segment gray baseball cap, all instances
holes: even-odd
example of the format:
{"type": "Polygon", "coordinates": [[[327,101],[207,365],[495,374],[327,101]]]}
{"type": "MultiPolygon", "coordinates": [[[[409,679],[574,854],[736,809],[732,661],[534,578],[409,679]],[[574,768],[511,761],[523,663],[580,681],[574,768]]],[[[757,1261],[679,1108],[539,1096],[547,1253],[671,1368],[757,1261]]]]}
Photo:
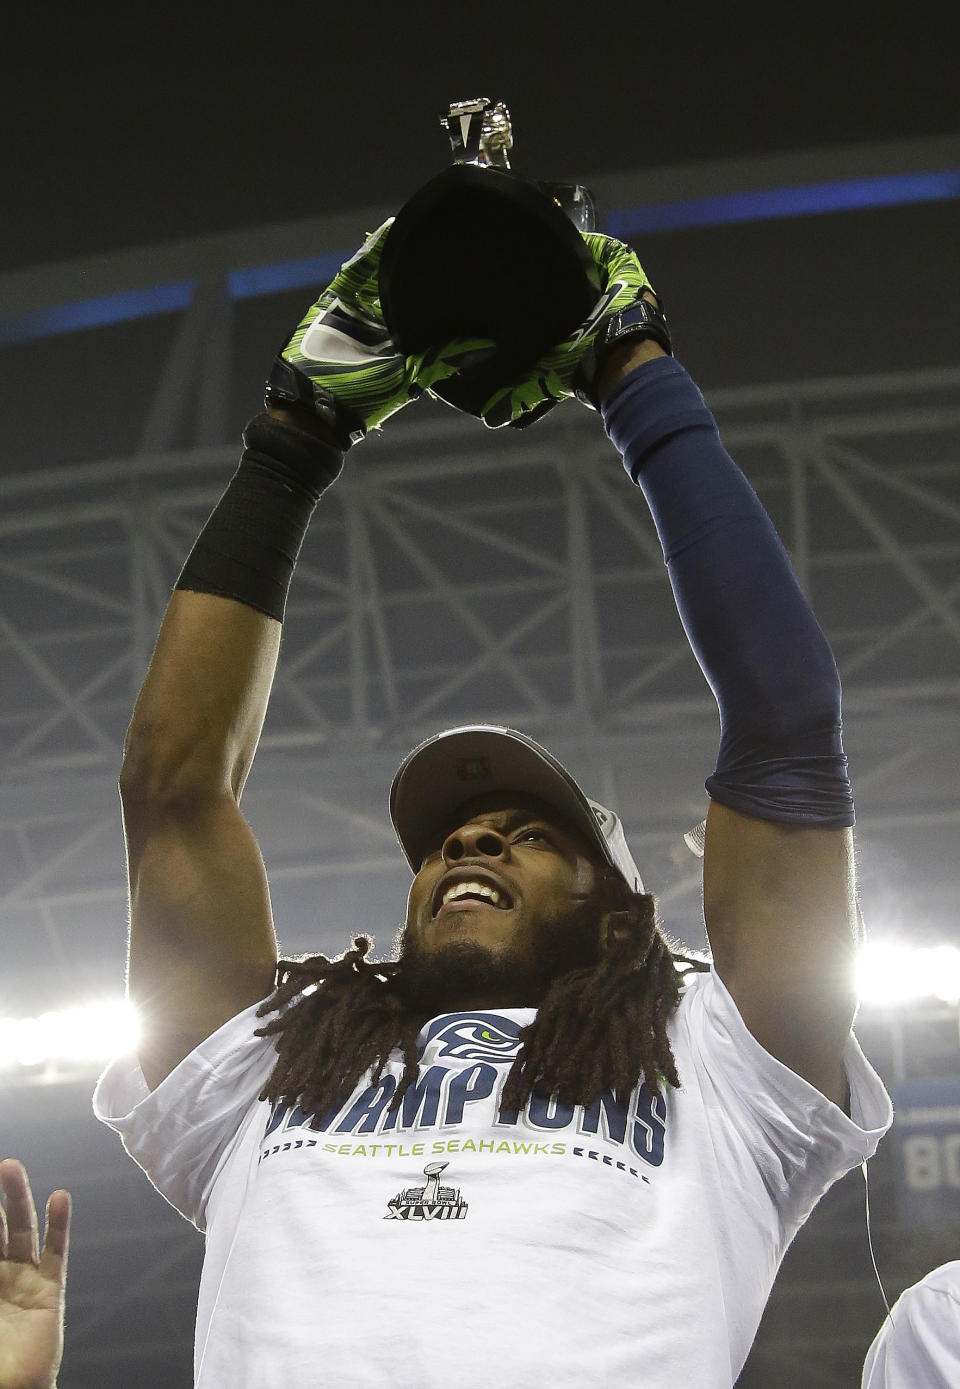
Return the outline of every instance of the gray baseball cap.
{"type": "Polygon", "coordinates": [[[394,778],[390,794],[390,816],[408,862],[416,873],[428,851],[435,846],[435,834],[461,804],[478,796],[502,790],[530,794],[554,809],[567,821],[577,828],[634,891],[644,892],[641,876],[627,845],[618,815],[587,797],[572,776],[546,749],[520,731],[492,725],[476,724],[449,729],[432,736],[413,749],[402,762],[394,778]]]}

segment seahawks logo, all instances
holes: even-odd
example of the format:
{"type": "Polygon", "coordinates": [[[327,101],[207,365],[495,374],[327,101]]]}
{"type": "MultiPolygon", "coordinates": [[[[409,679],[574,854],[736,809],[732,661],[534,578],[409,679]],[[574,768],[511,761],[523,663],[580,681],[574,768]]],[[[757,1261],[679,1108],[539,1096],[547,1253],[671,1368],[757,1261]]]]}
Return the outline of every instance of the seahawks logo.
{"type": "Polygon", "coordinates": [[[514,1059],[520,1047],[519,1031],[521,1025],[499,1016],[474,1016],[461,1017],[445,1022],[431,1039],[431,1049],[438,1059],[448,1057],[474,1061],[501,1061],[514,1059]]]}

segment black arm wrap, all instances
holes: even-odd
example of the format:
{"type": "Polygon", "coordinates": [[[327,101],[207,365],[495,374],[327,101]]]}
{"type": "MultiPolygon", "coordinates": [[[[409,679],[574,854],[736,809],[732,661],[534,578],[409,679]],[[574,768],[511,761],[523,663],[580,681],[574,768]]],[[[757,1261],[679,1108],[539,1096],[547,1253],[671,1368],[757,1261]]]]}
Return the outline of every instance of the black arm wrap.
{"type": "Polygon", "coordinates": [[[238,601],[282,622],[290,580],[313,510],[322,492],[338,477],[344,457],[336,448],[291,425],[262,413],[251,420],[244,432],[245,449],[235,475],[208,520],[187,561],[176,585],[178,589],[209,593],[238,601]]]}

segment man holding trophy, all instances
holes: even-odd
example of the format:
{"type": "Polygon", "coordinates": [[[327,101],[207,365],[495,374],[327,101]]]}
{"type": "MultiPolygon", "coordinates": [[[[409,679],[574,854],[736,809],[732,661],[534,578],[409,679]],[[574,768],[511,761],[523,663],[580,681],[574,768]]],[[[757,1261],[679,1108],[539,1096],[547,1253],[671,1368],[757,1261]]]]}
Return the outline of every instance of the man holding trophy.
{"type": "Polygon", "coordinates": [[[204,1389],[287,1389],[292,1383],[451,1387],[598,1383],[731,1389],[745,1360],[784,1250],[828,1185],[871,1155],[892,1117],[888,1099],[851,1033],[857,921],[852,847],[853,802],[841,740],[837,667],[768,517],[724,448],[699,391],[676,359],[661,306],[633,250],[593,230],[587,189],[524,182],[508,169],[509,113],[485,100],[455,104],[444,118],[457,160],[364,243],[304,317],[270,369],[265,410],[246,426],[241,464],[191,552],[173,594],[128,733],[121,783],[131,894],[130,992],[145,1021],[139,1056],[116,1060],[99,1083],[94,1106],[165,1196],[208,1236],[197,1323],[196,1383],[204,1389]],[[721,737],[704,844],[704,908],[713,965],[683,958],[661,930],[615,812],[590,800],[553,756],[520,731],[479,725],[440,732],[407,755],[390,790],[391,818],[414,874],[396,959],[371,961],[364,936],[340,957],[278,962],[265,867],[239,805],[270,697],[288,588],[310,516],[355,445],[426,391],[494,427],[526,428],[568,398],[595,410],[654,517],[685,632],[719,704],[721,737]]]}

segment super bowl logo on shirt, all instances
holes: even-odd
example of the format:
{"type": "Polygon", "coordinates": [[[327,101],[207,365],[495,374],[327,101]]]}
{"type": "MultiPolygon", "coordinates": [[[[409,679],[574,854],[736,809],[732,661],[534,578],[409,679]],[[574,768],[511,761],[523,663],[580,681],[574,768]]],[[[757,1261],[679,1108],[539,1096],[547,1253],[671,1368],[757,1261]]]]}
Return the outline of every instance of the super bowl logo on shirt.
{"type": "Polygon", "coordinates": [[[459,1188],[440,1185],[440,1174],[448,1167],[448,1162],[430,1162],[424,1166],[423,1172],[427,1180],[425,1185],[404,1189],[388,1202],[388,1212],[384,1219],[420,1220],[448,1220],[465,1218],[469,1206],[461,1197],[459,1188]]]}

